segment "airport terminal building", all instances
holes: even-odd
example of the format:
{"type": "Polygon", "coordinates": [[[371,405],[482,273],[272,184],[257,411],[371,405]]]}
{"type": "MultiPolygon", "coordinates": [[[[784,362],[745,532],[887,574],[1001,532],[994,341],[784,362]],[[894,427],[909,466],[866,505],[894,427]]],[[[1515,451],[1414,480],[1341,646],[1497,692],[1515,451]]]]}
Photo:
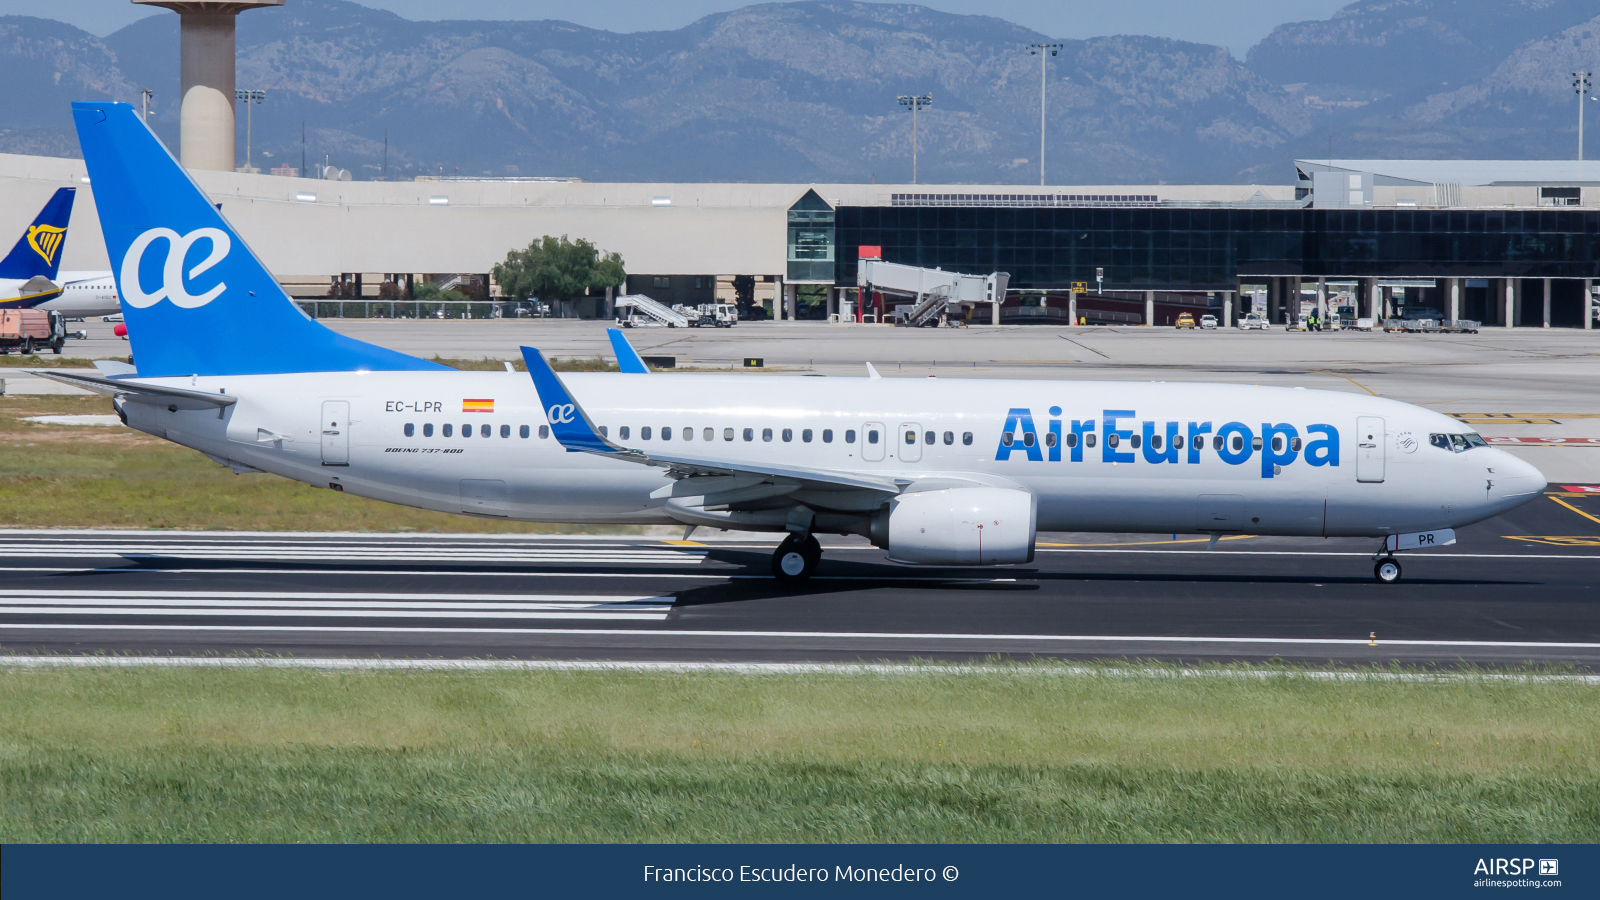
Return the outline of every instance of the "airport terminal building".
{"type": "MultiPolygon", "coordinates": [[[[729,301],[779,319],[882,320],[899,300],[858,286],[858,261],[864,253],[888,262],[979,275],[1009,273],[1005,298],[992,313],[1003,323],[1088,321],[1103,324],[1170,324],[1184,311],[1229,319],[1254,310],[1275,323],[1293,323],[1315,308],[1361,316],[1476,320],[1488,326],[1590,328],[1600,274],[1600,162],[1299,160],[1286,184],[1034,187],[961,185],[609,184],[563,179],[470,179],[403,182],[343,182],[212,171],[192,173],[292,295],[341,302],[344,315],[389,315],[425,281],[474,286],[487,301],[499,296],[487,273],[510,252],[545,234],[580,237],[623,256],[629,276],[625,290],[669,304],[729,301]]],[[[59,185],[81,186],[63,265],[79,270],[107,267],[91,192],[80,160],[0,155],[0,192],[12,210],[34,210],[59,185]]],[[[551,314],[587,318],[613,315],[610,297],[596,296],[554,304],[551,314]]]]}

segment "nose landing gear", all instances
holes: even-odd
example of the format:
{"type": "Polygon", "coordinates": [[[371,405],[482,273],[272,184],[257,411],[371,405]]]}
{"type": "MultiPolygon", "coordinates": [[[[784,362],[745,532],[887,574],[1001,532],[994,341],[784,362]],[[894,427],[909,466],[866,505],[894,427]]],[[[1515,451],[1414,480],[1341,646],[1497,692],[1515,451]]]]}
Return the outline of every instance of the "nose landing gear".
{"type": "Polygon", "coordinates": [[[819,542],[811,535],[802,538],[790,533],[778,547],[773,556],[771,565],[773,576],[782,582],[799,582],[808,579],[813,573],[820,560],[822,552],[819,542]]]}
{"type": "Polygon", "coordinates": [[[1383,557],[1377,561],[1374,570],[1375,577],[1380,583],[1391,584],[1396,582],[1400,579],[1402,572],[1399,562],[1394,557],[1383,557]]]}

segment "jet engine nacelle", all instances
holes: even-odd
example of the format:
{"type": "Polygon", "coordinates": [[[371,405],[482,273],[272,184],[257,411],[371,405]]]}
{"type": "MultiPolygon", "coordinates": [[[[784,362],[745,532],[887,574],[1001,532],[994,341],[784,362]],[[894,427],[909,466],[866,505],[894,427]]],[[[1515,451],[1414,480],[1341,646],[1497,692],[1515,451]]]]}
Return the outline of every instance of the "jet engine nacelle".
{"type": "Polygon", "coordinates": [[[1032,562],[1036,532],[1036,497],[1028,491],[1002,488],[974,487],[903,493],[873,522],[875,543],[886,547],[893,561],[929,565],[996,565],[1032,562]]]}

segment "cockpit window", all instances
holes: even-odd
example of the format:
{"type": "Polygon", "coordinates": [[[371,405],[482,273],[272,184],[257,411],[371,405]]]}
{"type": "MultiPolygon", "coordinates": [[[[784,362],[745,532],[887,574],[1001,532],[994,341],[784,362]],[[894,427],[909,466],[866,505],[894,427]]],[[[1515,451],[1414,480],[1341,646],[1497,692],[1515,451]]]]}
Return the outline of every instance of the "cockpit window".
{"type": "Polygon", "coordinates": [[[1457,453],[1463,452],[1478,447],[1488,446],[1486,441],[1477,433],[1451,434],[1434,433],[1429,435],[1429,441],[1432,446],[1457,453]]]}

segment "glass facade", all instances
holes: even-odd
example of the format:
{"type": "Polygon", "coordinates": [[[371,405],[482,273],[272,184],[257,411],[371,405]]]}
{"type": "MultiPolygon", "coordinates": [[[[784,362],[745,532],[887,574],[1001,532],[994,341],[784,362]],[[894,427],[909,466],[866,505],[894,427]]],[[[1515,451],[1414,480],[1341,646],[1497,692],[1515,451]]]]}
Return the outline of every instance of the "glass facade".
{"type": "Polygon", "coordinates": [[[858,245],[881,246],[884,261],[977,274],[1009,271],[1011,289],[1068,289],[1073,281],[1095,283],[1095,268],[1104,268],[1106,289],[1209,291],[1235,289],[1239,279],[1254,276],[1355,277],[1600,278],[1600,211],[1500,209],[1379,209],[843,207],[837,210],[837,243],[846,249],[837,260],[835,284],[855,286],[858,245]]]}
{"type": "Polygon", "coordinates": [[[787,211],[787,234],[788,238],[786,280],[791,283],[804,282],[831,282],[835,277],[835,212],[811,189],[787,211]]]}

